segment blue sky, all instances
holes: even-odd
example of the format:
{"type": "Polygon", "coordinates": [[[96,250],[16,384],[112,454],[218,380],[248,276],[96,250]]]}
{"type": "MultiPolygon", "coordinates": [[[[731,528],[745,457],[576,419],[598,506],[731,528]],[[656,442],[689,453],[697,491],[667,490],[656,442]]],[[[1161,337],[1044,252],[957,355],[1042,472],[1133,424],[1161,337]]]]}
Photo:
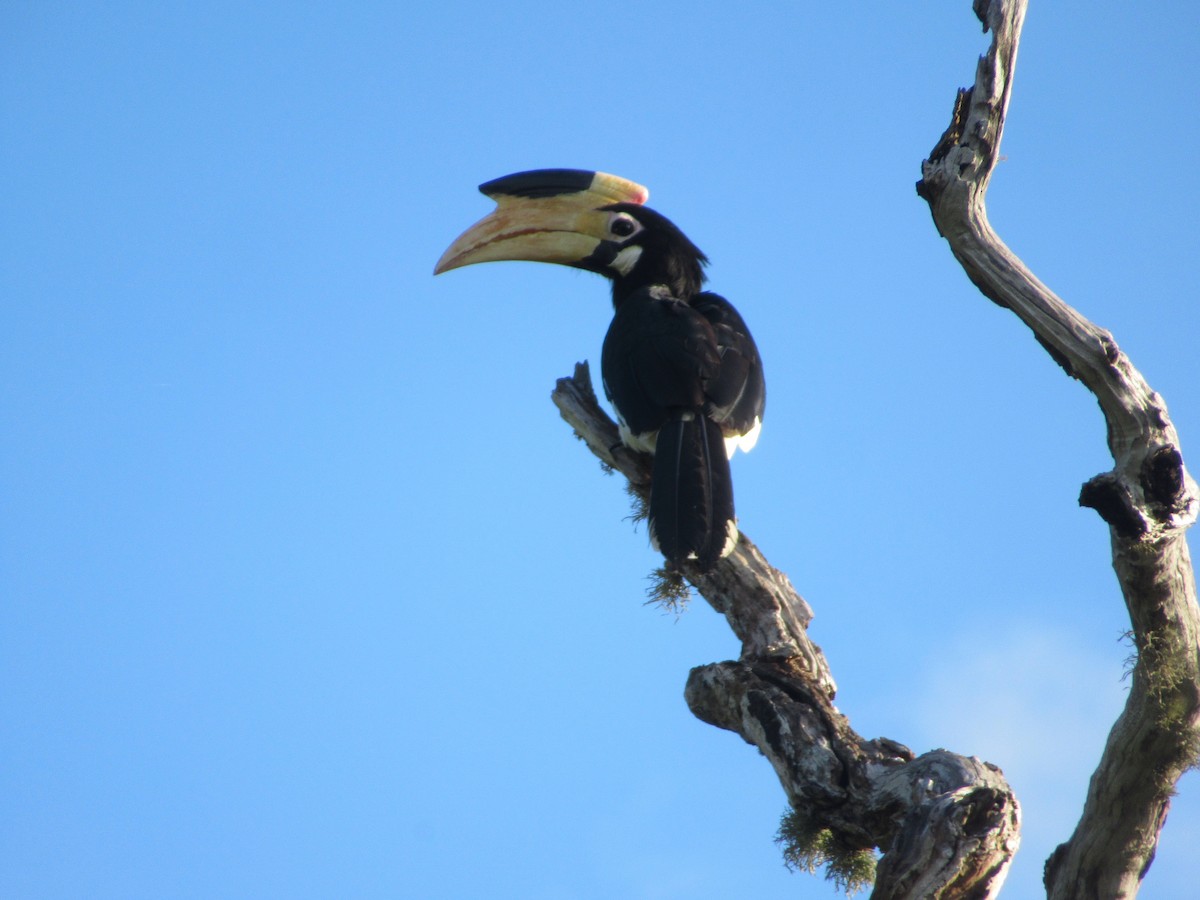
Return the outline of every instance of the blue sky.
{"type": "MultiPolygon", "coordinates": [[[[977,755],[1003,767],[1024,803],[1025,835],[1005,897],[1036,898],[1044,857],[1071,832],[1104,738],[1123,701],[1126,615],[1109,565],[1107,528],[1075,503],[1081,482],[1111,466],[1095,401],[1060,372],[1014,317],[980,297],[955,264],[912,187],[986,41],[967,4],[503,4],[7,4],[0,11],[0,700],[0,896],[32,898],[316,897],[691,898],[835,896],[823,879],[787,872],[772,841],[785,799],[766,761],[736,737],[695,721],[681,698],[690,667],[737,656],[733,635],[700,599],[678,618],[642,603],[654,558],[620,488],[573,438],[547,399],[555,379],[598,353],[610,311],[603,281],[568,269],[507,262],[430,277],[441,250],[491,207],[474,186],[496,176],[545,165],[603,169],[636,180],[712,259],[711,283],[742,309],[765,357],[770,397],[762,441],[734,466],[741,524],[816,609],[812,630],[839,682],[838,704],[862,734],[977,755]]],[[[1200,445],[1197,171],[1200,120],[1188,87],[1200,23],[1191,4],[1033,4],[1022,45],[1010,119],[988,202],[994,226],[1044,281],[1114,336],[1168,404],[1187,451],[1200,445]]],[[[1183,897],[1195,886],[1200,799],[1194,774],[1183,781],[1144,896],[1183,897]]]]}

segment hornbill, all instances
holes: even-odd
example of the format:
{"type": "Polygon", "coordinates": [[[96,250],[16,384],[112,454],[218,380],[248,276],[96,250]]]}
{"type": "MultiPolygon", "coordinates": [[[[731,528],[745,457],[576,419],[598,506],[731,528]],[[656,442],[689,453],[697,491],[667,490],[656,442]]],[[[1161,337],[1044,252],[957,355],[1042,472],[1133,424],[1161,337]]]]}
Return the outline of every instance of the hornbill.
{"type": "Polygon", "coordinates": [[[528,260],[556,263],[596,272],[610,278],[615,313],[601,349],[604,392],[616,410],[623,444],[653,454],[649,511],[650,540],[673,566],[690,559],[703,572],[732,551],[738,539],[729,460],[737,446],[748,451],[758,439],[765,402],[765,384],[758,350],[741,316],[724,297],[702,290],[706,257],[668,218],[644,206],[648,189],[616,176],[587,170],[552,169],[521,172],[481,184],[479,191],[498,202],[497,209],[458,237],[437,263],[435,274],[470,264],[501,260],[528,260]]]}

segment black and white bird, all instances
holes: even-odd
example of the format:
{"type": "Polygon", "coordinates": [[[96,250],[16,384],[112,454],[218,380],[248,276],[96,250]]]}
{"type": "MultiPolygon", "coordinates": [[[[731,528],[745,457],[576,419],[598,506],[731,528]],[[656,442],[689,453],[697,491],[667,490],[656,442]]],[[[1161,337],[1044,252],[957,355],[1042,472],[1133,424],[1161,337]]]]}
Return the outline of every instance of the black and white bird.
{"type": "Polygon", "coordinates": [[[556,263],[596,272],[610,278],[615,315],[602,345],[603,388],[618,417],[622,441],[629,447],[653,454],[649,522],[651,540],[668,561],[676,565],[688,559],[704,572],[734,550],[738,537],[729,460],[736,449],[751,450],[760,433],[765,402],[765,385],[759,352],[741,316],[725,298],[704,290],[706,257],[668,218],[643,205],[649,196],[646,188],[617,176],[587,170],[551,169],[518,173],[487,182],[478,189],[498,203],[494,211],[460,236],[439,260],[434,274],[475,263],[503,260],[525,260],[556,263]]]}

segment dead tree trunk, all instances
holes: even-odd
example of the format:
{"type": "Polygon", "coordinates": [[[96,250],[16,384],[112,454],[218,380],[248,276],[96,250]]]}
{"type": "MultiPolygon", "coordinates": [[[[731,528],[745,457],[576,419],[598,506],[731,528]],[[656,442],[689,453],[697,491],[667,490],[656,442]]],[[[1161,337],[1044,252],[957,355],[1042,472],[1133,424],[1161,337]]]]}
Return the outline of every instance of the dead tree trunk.
{"type": "Polygon", "coordinates": [[[1107,422],[1109,447],[1116,466],[1084,484],[1079,504],[1095,509],[1110,526],[1114,567],[1130,614],[1137,657],[1126,707],[1112,729],[1074,834],[1051,855],[1044,870],[1049,898],[1121,898],[1134,896],[1151,862],[1176,782],[1196,760],[1200,741],[1200,613],[1185,532],[1197,516],[1197,488],[1185,469],[1177,436],[1161,397],[1153,392],[1110,335],[1083,318],[1045,287],[1000,240],[987,221],[984,197],[998,155],[1027,0],[975,0],[974,9],[993,39],[989,53],[979,61],[974,87],[959,92],[950,126],[924,164],[917,192],[929,202],[935,224],[972,282],[990,299],[1018,315],[1067,374],[1081,381],[1096,396],[1107,422]]]}
{"type": "MultiPolygon", "coordinates": [[[[1000,142],[1025,6],[1024,0],[975,0],[974,8],[994,40],[978,67],[975,86],[959,93],[951,125],[925,163],[918,191],[930,204],[935,223],[968,275],[986,296],[1019,315],[1058,364],[1095,393],[1106,416],[1115,468],[1086,483],[1079,502],[1097,510],[1111,528],[1115,568],[1130,611],[1138,654],[1129,702],[1110,737],[1076,833],[1047,862],[1046,883],[1051,898],[1132,897],[1150,862],[1175,781],[1195,759],[1200,737],[1200,618],[1184,532],[1197,515],[1197,490],[1187,473],[1166,409],[1107,333],[1090,324],[1046,289],[998,239],[987,223],[983,200],[1000,142]]],[[[801,864],[825,863],[843,884],[857,880],[845,861],[880,849],[872,896],[878,900],[996,897],[1019,841],[1020,808],[998,767],[939,749],[919,756],[892,740],[860,738],[833,705],[835,683],[823,655],[805,632],[812,612],[785,575],[772,567],[744,533],[734,553],[707,574],[685,568],[683,574],[728,622],[743,644],[740,659],[695,668],[687,681],[686,700],[699,719],[739,734],[771,760],[792,808],[789,838],[801,864]]],[[[563,416],[599,459],[628,478],[633,492],[645,497],[649,482],[648,458],[621,447],[617,429],[596,400],[586,363],[559,381],[552,398],[563,416]]]]}

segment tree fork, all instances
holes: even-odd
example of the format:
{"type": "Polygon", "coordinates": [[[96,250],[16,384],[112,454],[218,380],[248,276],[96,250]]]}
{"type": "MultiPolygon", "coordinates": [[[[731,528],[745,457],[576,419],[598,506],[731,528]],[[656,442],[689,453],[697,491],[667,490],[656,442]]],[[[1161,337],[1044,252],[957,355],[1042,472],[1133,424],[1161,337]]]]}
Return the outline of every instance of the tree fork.
{"type": "MultiPolygon", "coordinates": [[[[1050,898],[1132,897],[1151,862],[1175,782],[1195,760],[1200,740],[1200,614],[1184,532],[1197,517],[1197,488],[1187,471],[1167,409],[1111,338],[1051,293],[994,234],[987,220],[983,197],[999,151],[1026,2],[975,0],[972,7],[994,39],[977,66],[975,85],[957,94],[951,124],[923,165],[917,192],[929,203],[934,222],[968,276],[986,297],[1020,317],[1056,363],[1095,394],[1105,415],[1115,468],[1088,481],[1079,502],[1096,509],[1110,526],[1114,565],[1130,614],[1138,656],[1127,706],[1112,731],[1075,834],[1047,861],[1046,882],[1050,898]]],[[[916,757],[898,742],[859,738],[832,704],[836,687],[823,654],[806,636],[812,610],[744,534],[735,553],[705,576],[684,566],[683,574],[728,622],[743,644],[740,660],[698,667],[689,677],[686,697],[694,713],[706,722],[734,731],[763,752],[775,768],[792,806],[810,827],[828,829],[844,846],[882,849],[872,898],[988,898],[997,895],[1019,839],[1019,807],[998,768],[941,750],[916,757]]],[[[602,462],[622,472],[643,497],[648,485],[647,458],[621,447],[616,426],[598,406],[585,364],[560,381],[552,396],[562,415],[602,462]]]]}

